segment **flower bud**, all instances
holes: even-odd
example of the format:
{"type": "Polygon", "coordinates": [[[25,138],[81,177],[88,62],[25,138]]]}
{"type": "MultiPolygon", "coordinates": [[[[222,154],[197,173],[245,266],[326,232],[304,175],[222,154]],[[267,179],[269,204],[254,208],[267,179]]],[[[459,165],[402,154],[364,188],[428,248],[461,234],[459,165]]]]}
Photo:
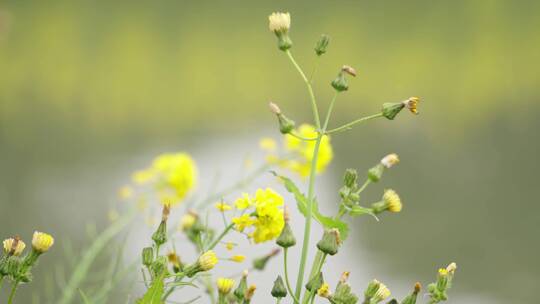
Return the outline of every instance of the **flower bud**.
{"type": "Polygon", "coordinates": [[[167,254],[168,262],[172,265],[173,269],[174,272],[177,273],[181,271],[183,266],[178,255],[177,256],[176,252],[173,251],[167,254]]]}
{"type": "Polygon", "coordinates": [[[280,132],[283,134],[287,134],[291,132],[294,128],[295,126],[295,122],[292,120],[288,118],[283,114],[279,114],[277,115],[278,119],[280,132]]]}
{"type": "Polygon", "coordinates": [[[318,274],[311,278],[305,286],[306,289],[310,292],[314,292],[318,290],[323,284],[324,280],[322,272],[319,272],[318,274]]]}
{"type": "Polygon", "coordinates": [[[357,75],[357,73],[355,69],[350,66],[346,65],[345,65],[343,66],[342,67],[342,71],[350,75],[351,76],[356,77],[357,75]]]}
{"type": "Polygon", "coordinates": [[[344,176],[344,183],[346,187],[351,188],[355,188],[357,185],[358,172],[354,169],[347,169],[344,176]]]}
{"type": "Polygon", "coordinates": [[[393,120],[401,110],[405,107],[403,103],[384,103],[383,106],[382,111],[382,115],[388,119],[393,120]]]}
{"type": "Polygon", "coordinates": [[[374,297],[381,283],[379,281],[375,280],[374,280],[369,283],[367,288],[364,293],[366,300],[365,302],[369,302],[370,299],[374,297]]]}
{"type": "Polygon", "coordinates": [[[379,282],[379,285],[377,290],[371,299],[371,303],[378,303],[387,298],[391,295],[391,294],[390,290],[386,287],[386,285],[379,282]]]}
{"type": "Polygon", "coordinates": [[[331,297],[331,303],[355,304],[358,302],[358,298],[355,294],[351,292],[351,287],[347,282],[350,272],[344,272],[341,277],[337,286],[335,292],[331,297]]]}
{"type": "Polygon", "coordinates": [[[323,235],[322,239],[317,243],[317,248],[321,251],[326,254],[332,255],[332,256],[336,254],[341,244],[341,242],[339,230],[332,228],[333,229],[326,230],[323,235]]]}
{"type": "Polygon", "coordinates": [[[250,303],[251,300],[253,296],[256,289],[256,285],[254,284],[253,284],[248,287],[248,288],[245,295],[245,302],[243,303],[250,303]]]}
{"type": "Polygon", "coordinates": [[[417,109],[417,105],[420,100],[418,97],[411,97],[404,101],[403,102],[404,106],[412,113],[417,115],[418,113],[417,109]]]}
{"type": "Polygon", "coordinates": [[[383,195],[382,201],[372,204],[371,209],[372,207],[374,214],[378,214],[384,211],[388,211],[396,213],[400,212],[402,209],[402,204],[401,200],[399,196],[395,191],[391,189],[386,189],[383,195]]]}
{"type": "Polygon", "coordinates": [[[16,278],[19,274],[19,270],[21,269],[22,262],[20,257],[16,256],[9,256],[7,259],[5,268],[8,275],[10,275],[16,278]]]}
{"type": "Polygon", "coordinates": [[[200,272],[207,271],[211,270],[218,262],[218,259],[214,251],[210,250],[201,255],[198,259],[196,263],[193,264],[186,267],[185,267],[184,271],[186,275],[187,276],[191,278],[192,277],[196,274],[200,272]]]}
{"type": "Polygon", "coordinates": [[[281,247],[284,248],[288,248],[293,246],[296,244],[296,240],[292,230],[288,222],[286,222],[279,236],[276,240],[276,244],[281,247]]]}
{"type": "Polygon", "coordinates": [[[167,271],[167,258],[163,256],[159,256],[150,266],[150,271],[153,273],[154,277],[160,276],[161,275],[165,272],[167,271]]]}
{"type": "Polygon", "coordinates": [[[414,289],[412,293],[405,298],[402,302],[402,304],[416,304],[417,298],[417,296],[420,291],[421,287],[420,283],[417,282],[414,287],[414,289]]]}
{"type": "Polygon", "coordinates": [[[316,44],[315,49],[314,49],[317,56],[320,56],[326,53],[328,45],[330,41],[330,37],[328,35],[324,34],[323,33],[320,38],[316,44]]]}
{"type": "Polygon", "coordinates": [[[162,214],[162,219],[158,228],[154,233],[152,236],[152,240],[154,241],[157,246],[160,246],[167,242],[167,222],[170,211],[170,205],[166,203],[163,207],[162,214]]]}
{"type": "Polygon", "coordinates": [[[399,163],[399,158],[397,154],[393,153],[386,155],[381,161],[380,163],[386,168],[388,169],[395,165],[399,163]]]}
{"type": "Polygon", "coordinates": [[[21,240],[19,236],[15,236],[14,238],[9,238],[4,240],[3,243],[4,253],[9,256],[13,255],[14,256],[20,256],[24,250],[26,246],[26,244],[21,240]]]}
{"type": "Polygon", "coordinates": [[[217,283],[218,292],[223,295],[225,295],[229,294],[235,282],[233,279],[225,278],[218,278],[217,283]]]}
{"type": "Polygon", "coordinates": [[[271,295],[275,298],[283,298],[287,296],[287,290],[283,281],[282,277],[278,275],[278,276],[274,282],[274,283],[273,287],[271,291],[271,295]]]}
{"type": "Polygon", "coordinates": [[[331,295],[330,288],[329,284],[325,282],[326,283],[323,283],[321,287],[317,290],[317,295],[323,298],[329,298],[331,295]]]}
{"type": "Polygon", "coordinates": [[[34,250],[39,253],[43,253],[49,250],[52,246],[54,243],[54,239],[51,235],[41,232],[35,231],[33,235],[32,244],[34,250]]]}
{"type": "Polygon", "coordinates": [[[237,288],[233,292],[235,296],[238,300],[240,302],[244,299],[247,289],[247,280],[248,272],[246,269],[243,273],[242,277],[237,288]]]}
{"type": "Polygon", "coordinates": [[[274,32],[278,39],[278,48],[283,51],[289,50],[292,46],[292,42],[288,34],[290,27],[291,20],[290,19],[290,14],[288,13],[274,12],[269,17],[269,27],[270,31],[274,32]]]}
{"type": "Polygon", "coordinates": [[[348,90],[348,84],[343,71],[341,71],[337,74],[339,75],[331,82],[332,87],[338,92],[342,92],[348,90]]]}
{"type": "Polygon", "coordinates": [[[383,174],[384,170],[384,166],[381,164],[377,164],[377,165],[368,170],[368,179],[372,182],[378,182],[381,178],[383,174]]]}
{"type": "Polygon", "coordinates": [[[154,256],[153,252],[153,248],[149,247],[145,247],[142,251],[142,264],[148,267],[148,266],[152,264],[153,260],[153,256],[154,256]]]}
{"type": "Polygon", "coordinates": [[[254,259],[253,261],[253,265],[254,269],[260,270],[262,271],[263,270],[270,259],[271,258],[279,253],[280,250],[278,249],[274,249],[273,251],[259,258],[254,259]]]}

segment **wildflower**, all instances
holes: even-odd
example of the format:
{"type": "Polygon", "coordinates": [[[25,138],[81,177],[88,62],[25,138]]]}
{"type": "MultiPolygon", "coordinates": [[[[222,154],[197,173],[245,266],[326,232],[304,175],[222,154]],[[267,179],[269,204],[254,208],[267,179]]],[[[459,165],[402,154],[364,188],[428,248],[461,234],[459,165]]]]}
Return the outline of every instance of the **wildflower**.
{"type": "Polygon", "coordinates": [[[246,257],[243,255],[236,255],[232,256],[229,260],[235,262],[240,263],[244,261],[246,257]]]}
{"type": "Polygon", "coordinates": [[[404,101],[403,102],[404,106],[412,113],[414,114],[418,114],[417,108],[418,102],[421,100],[417,97],[410,97],[410,98],[404,101]]]}
{"type": "Polygon", "coordinates": [[[275,249],[270,252],[270,253],[263,256],[259,258],[254,259],[253,262],[253,268],[259,270],[263,271],[265,267],[269,260],[273,257],[277,255],[280,251],[279,249],[275,249]]]}
{"type": "Polygon", "coordinates": [[[190,277],[191,278],[192,277],[199,272],[208,271],[212,269],[218,262],[218,259],[214,251],[210,250],[202,254],[195,263],[186,267],[184,273],[185,271],[186,276],[190,277]]]}
{"type": "Polygon", "coordinates": [[[163,245],[167,240],[167,222],[170,211],[170,209],[169,205],[164,205],[162,211],[162,218],[160,224],[157,229],[152,236],[152,240],[154,241],[157,246],[163,245]]]}
{"type": "Polygon", "coordinates": [[[457,264],[453,262],[447,266],[446,269],[448,272],[449,273],[452,275],[454,274],[456,269],[457,269],[457,264]]]}
{"type": "Polygon", "coordinates": [[[232,221],[235,225],[235,229],[241,232],[242,232],[247,228],[252,226],[255,224],[256,220],[251,218],[251,216],[247,214],[240,215],[242,216],[232,218],[232,221]]]}
{"type": "Polygon", "coordinates": [[[388,288],[382,283],[376,280],[373,280],[368,286],[368,287],[365,292],[365,296],[366,300],[363,302],[368,303],[378,303],[389,297],[391,294],[388,288]]]}
{"type": "Polygon", "coordinates": [[[180,257],[175,253],[177,252],[172,251],[167,254],[167,257],[168,261],[173,267],[174,272],[177,273],[181,271],[182,267],[182,262],[181,264],[180,257]]]}
{"type": "Polygon", "coordinates": [[[355,77],[357,74],[355,69],[347,65],[344,65],[341,69],[336,78],[331,83],[332,87],[338,92],[342,92],[348,90],[348,85],[347,80],[345,76],[345,74],[355,77]]]}
{"type": "Polygon", "coordinates": [[[4,253],[10,256],[20,256],[24,250],[26,246],[26,244],[17,236],[13,238],[4,239],[3,243],[4,253]]]}
{"type": "Polygon", "coordinates": [[[265,137],[260,140],[259,143],[260,148],[267,151],[272,151],[276,150],[277,144],[275,140],[271,138],[265,137]]]}
{"type": "Polygon", "coordinates": [[[174,154],[162,154],[155,158],[150,168],[138,171],[134,174],[133,179],[138,184],[152,182],[159,194],[160,199],[162,203],[174,205],[182,201],[188,193],[196,185],[197,169],[192,157],[185,153],[176,153],[174,154]]]}
{"type": "Polygon", "coordinates": [[[233,279],[225,278],[218,278],[217,282],[217,286],[219,293],[225,295],[229,294],[235,282],[233,279]]]}
{"type": "Polygon", "coordinates": [[[245,295],[245,300],[249,303],[253,296],[256,289],[256,285],[254,284],[253,284],[248,287],[248,288],[245,295]]]}
{"type": "Polygon", "coordinates": [[[291,19],[290,21],[290,14],[288,13],[274,12],[269,17],[269,27],[270,31],[274,32],[278,39],[278,48],[283,51],[289,50],[292,46],[292,42],[287,34],[290,28],[291,19]]]}
{"type": "Polygon", "coordinates": [[[282,277],[278,275],[278,276],[274,282],[274,283],[273,287],[271,291],[271,295],[275,298],[283,298],[287,296],[287,290],[283,281],[282,277]]]}
{"type": "Polygon", "coordinates": [[[133,195],[133,189],[129,186],[128,185],[121,187],[118,191],[118,197],[123,200],[126,200],[132,197],[133,195]]]}
{"type": "Polygon", "coordinates": [[[317,295],[324,298],[329,298],[331,294],[330,289],[330,288],[329,284],[325,282],[326,283],[323,283],[321,287],[317,290],[317,295]]]}
{"type": "Polygon", "coordinates": [[[381,161],[381,163],[384,167],[389,168],[390,168],[398,163],[399,163],[399,158],[397,154],[393,153],[385,156],[381,161]]]}
{"type": "Polygon", "coordinates": [[[330,37],[328,35],[324,34],[323,33],[320,38],[316,44],[315,49],[314,49],[317,56],[320,56],[326,53],[328,45],[330,41],[330,37]]]}
{"type": "Polygon", "coordinates": [[[220,211],[222,212],[227,211],[232,209],[232,207],[224,202],[218,202],[215,204],[215,208],[220,211]]]}
{"type": "Polygon", "coordinates": [[[195,224],[197,220],[197,216],[191,212],[189,212],[181,218],[180,225],[181,230],[185,231],[186,230],[190,229],[195,224]]]}
{"type": "Polygon", "coordinates": [[[254,224],[255,229],[253,236],[255,243],[259,243],[275,239],[281,232],[284,225],[283,210],[278,207],[283,205],[283,198],[278,193],[269,188],[264,190],[260,189],[257,190],[254,201],[255,204],[256,220],[254,224]]]}
{"type": "Polygon", "coordinates": [[[242,210],[246,209],[247,208],[251,205],[251,200],[248,193],[242,193],[242,196],[235,201],[234,204],[237,209],[242,210]]]}
{"type": "Polygon", "coordinates": [[[391,294],[390,290],[384,284],[380,283],[379,282],[379,287],[376,292],[372,299],[373,302],[378,303],[383,300],[389,297],[391,294]]]}
{"type": "Polygon", "coordinates": [[[54,239],[51,235],[41,232],[35,231],[33,235],[32,244],[34,250],[39,253],[43,253],[49,250],[52,246],[54,243],[54,239]]]}
{"type": "Polygon", "coordinates": [[[402,204],[401,200],[399,196],[395,191],[391,189],[386,189],[383,195],[382,201],[372,204],[373,212],[377,214],[387,210],[388,211],[397,213],[402,210],[402,204]]]}
{"type": "Polygon", "coordinates": [[[322,239],[317,243],[317,248],[325,254],[334,255],[337,253],[339,248],[341,244],[341,242],[339,230],[332,228],[333,229],[326,230],[323,235],[322,239]]]}
{"type": "Polygon", "coordinates": [[[249,271],[245,270],[242,275],[242,277],[237,288],[234,290],[234,294],[238,301],[241,302],[245,297],[246,292],[248,287],[247,286],[247,280],[248,272],[249,271]]]}
{"type": "Polygon", "coordinates": [[[292,229],[289,224],[287,220],[279,236],[276,240],[276,244],[281,247],[284,248],[288,248],[293,246],[296,244],[296,240],[294,235],[292,229]]]}
{"type": "Polygon", "coordinates": [[[415,304],[417,299],[418,294],[420,291],[421,287],[420,283],[417,282],[414,287],[413,292],[405,298],[402,302],[402,304],[415,304]]]}
{"type": "Polygon", "coordinates": [[[356,304],[358,301],[358,297],[353,293],[352,293],[350,285],[347,282],[350,273],[347,271],[342,273],[334,294],[330,296],[331,303],[350,304],[356,304]]]}
{"type": "Polygon", "coordinates": [[[319,273],[311,278],[308,282],[305,287],[309,292],[315,292],[320,288],[321,288],[324,282],[324,280],[322,272],[319,272],[319,273]]]}
{"type": "Polygon", "coordinates": [[[275,114],[277,116],[279,124],[280,132],[283,134],[287,134],[294,130],[295,124],[295,122],[284,115],[276,104],[270,101],[269,105],[271,112],[275,114]]]}
{"type": "MultiPolygon", "coordinates": [[[[291,152],[293,160],[285,161],[281,162],[281,165],[288,168],[304,177],[309,175],[311,168],[311,163],[313,159],[313,153],[316,142],[313,140],[305,141],[288,134],[285,137],[285,149],[289,152],[291,152]]],[[[323,173],[333,157],[333,151],[330,142],[330,138],[328,135],[324,135],[321,140],[317,162],[315,168],[316,173],[323,173]]],[[[303,138],[316,138],[318,134],[316,130],[312,125],[307,124],[303,124],[297,129],[296,133],[303,138]]]]}
{"type": "Polygon", "coordinates": [[[383,116],[390,120],[392,120],[400,113],[403,108],[407,108],[410,112],[414,114],[418,114],[417,106],[420,100],[418,97],[411,97],[401,102],[395,103],[384,103],[383,105],[382,112],[381,112],[383,116]]]}

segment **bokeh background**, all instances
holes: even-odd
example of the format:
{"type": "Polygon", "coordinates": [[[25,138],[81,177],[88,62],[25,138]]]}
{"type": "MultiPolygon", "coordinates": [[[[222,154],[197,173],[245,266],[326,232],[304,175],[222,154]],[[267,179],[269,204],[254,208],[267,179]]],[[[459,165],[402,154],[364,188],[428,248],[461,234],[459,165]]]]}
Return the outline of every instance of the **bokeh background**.
{"type": "MultiPolygon", "coordinates": [[[[539,138],[540,3],[536,1],[416,1],[153,1],[1,1],[0,6],[0,216],[1,238],[18,233],[28,239],[35,228],[54,233],[58,246],[42,263],[35,277],[51,276],[63,261],[62,241],[69,239],[76,251],[85,249],[87,224],[103,229],[118,187],[128,180],[131,171],[145,165],[158,153],[178,150],[191,152],[202,167],[201,174],[207,181],[219,171],[224,176],[236,176],[246,155],[257,154],[257,139],[262,136],[278,137],[274,117],[267,112],[267,102],[274,99],[295,121],[309,121],[311,115],[303,82],[275,44],[275,37],[267,29],[267,14],[278,9],[292,12],[293,54],[309,72],[314,62],[313,45],[322,32],[332,37],[328,54],[323,57],[315,83],[323,113],[333,92],[329,83],[343,63],[357,68],[359,76],[350,81],[350,91],[338,97],[333,126],[378,110],[383,102],[398,101],[415,94],[422,98],[419,117],[403,114],[395,121],[376,121],[333,138],[336,158],[320,186],[324,210],[332,210],[343,170],[351,166],[364,172],[387,152],[398,152],[403,162],[367,193],[374,201],[385,187],[391,186],[401,192],[406,208],[399,216],[387,216],[379,223],[365,217],[356,221],[346,265],[365,265],[351,270],[368,278],[380,275],[387,280],[407,287],[417,280],[429,283],[438,267],[455,260],[460,268],[450,303],[535,303],[540,282],[539,244],[540,202],[538,198],[539,138]]],[[[20,303],[29,303],[32,297],[43,303],[54,303],[54,295],[48,294],[42,279],[20,293],[20,303]]],[[[54,284],[62,285],[61,276],[54,284]]]]}

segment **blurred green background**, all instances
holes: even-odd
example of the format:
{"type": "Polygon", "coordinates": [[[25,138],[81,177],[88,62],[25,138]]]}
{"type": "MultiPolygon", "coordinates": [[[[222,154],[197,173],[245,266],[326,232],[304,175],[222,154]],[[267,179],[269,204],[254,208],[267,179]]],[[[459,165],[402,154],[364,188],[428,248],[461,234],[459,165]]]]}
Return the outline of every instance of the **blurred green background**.
{"type": "MultiPolygon", "coordinates": [[[[540,1],[422,1],[57,1],[1,1],[0,6],[0,224],[3,237],[17,233],[28,237],[34,228],[53,232],[58,239],[70,238],[76,241],[83,222],[94,221],[103,226],[110,199],[140,157],[172,148],[190,151],[216,140],[226,143],[229,137],[255,143],[254,135],[274,135],[274,117],[267,112],[267,100],[274,100],[297,121],[310,120],[307,95],[302,82],[283,54],[277,51],[275,37],[267,29],[267,14],[278,9],[292,12],[293,53],[308,72],[314,64],[313,45],[322,32],[332,37],[328,54],[323,57],[315,83],[321,109],[325,110],[333,91],[329,84],[343,63],[356,67],[359,76],[350,81],[350,91],[340,96],[335,109],[334,126],[379,110],[381,104],[417,95],[422,98],[419,117],[403,114],[395,121],[379,121],[334,138],[336,157],[330,172],[336,185],[347,166],[364,171],[389,151],[399,153],[403,162],[376,187],[392,186],[400,191],[407,207],[400,216],[385,217],[384,222],[359,221],[356,243],[378,259],[381,268],[410,277],[431,278],[436,267],[454,259],[460,267],[455,293],[486,294],[501,303],[534,303],[540,281],[539,244],[540,203],[537,192],[539,143],[540,52],[540,1]]],[[[370,191],[375,200],[381,191],[370,191]]]]}

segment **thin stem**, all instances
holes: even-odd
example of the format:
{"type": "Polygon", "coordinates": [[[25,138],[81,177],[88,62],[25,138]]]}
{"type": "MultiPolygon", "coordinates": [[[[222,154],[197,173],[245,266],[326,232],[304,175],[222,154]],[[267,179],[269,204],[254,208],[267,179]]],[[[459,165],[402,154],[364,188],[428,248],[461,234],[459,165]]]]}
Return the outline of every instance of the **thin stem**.
{"type": "MultiPolygon", "coordinates": [[[[319,260],[317,264],[314,264],[316,270],[314,275],[311,275],[309,279],[311,281],[314,277],[320,273],[325,262],[327,255],[328,254],[324,253],[321,252],[322,255],[320,260],[319,260]]],[[[308,293],[310,294],[305,294],[305,297],[303,303],[313,302],[314,298],[314,294],[315,295],[317,291],[316,290],[312,290],[308,293]]]]}
{"type": "Polygon", "coordinates": [[[3,283],[4,277],[3,275],[0,275],[0,290],[1,288],[3,283]]]}
{"type": "Polygon", "coordinates": [[[369,179],[368,178],[357,192],[358,193],[360,193],[364,191],[367,186],[371,183],[371,180],[369,179]]]}
{"type": "Polygon", "coordinates": [[[290,51],[291,50],[287,50],[286,53],[288,57],[295,67],[301,76],[305,83],[307,87],[310,98],[315,123],[318,129],[322,128],[321,127],[319,114],[314,93],[310,82],[301,68],[295,60],[290,51]]]}
{"type": "Polygon", "coordinates": [[[313,69],[311,75],[309,79],[310,84],[312,84],[316,73],[318,69],[320,61],[320,56],[317,56],[315,60],[314,68],[313,69]]]}
{"type": "Polygon", "coordinates": [[[382,113],[378,113],[376,114],[360,118],[344,125],[340,127],[330,130],[325,133],[329,134],[344,131],[349,129],[353,126],[359,123],[373,119],[380,117],[384,116],[383,115],[382,113]]]}
{"type": "Polygon", "coordinates": [[[299,135],[293,132],[289,132],[291,133],[287,133],[290,135],[301,140],[308,141],[314,141],[317,139],[315,138],[306,138],[299,135]]]}
{"type": "Polygon", "coordinates": [[[228,225],[224,230],[209,246],[207,250],[212,250],[224,237],[234,226],[232,223],[228,225]]]}
{"type": "Polygon", "coordinates": [[[285,248],[284,251],[284,273],[286,286],[289,293],[293,299],[294,303],[299,303],[299,301],[295,296],[293,292],[289,281],[288,270],[287,255],[288,257],[288,248],[285,248]]]}
{"type": "Polygon", "coordinates": [[[13,286],[10,293],[8,300],[8,304],[12,304],[13,302],[13,301],[16,291],[17,288],[19,283],[20,282],[16,281],[13,284],[13,286]]]}
{"type": "Polygon", "coordinates": [[[308,204],[306,213],[304,233],[303,243],[301,257],[297,279],[296,290],[295,294],[296,298],[300,298],[303,282],[306,262],[308,253],[310,237],[313,204],[314,198],[314,190],[317,164],[320,145],[323,134],[318,133],[317,139],[315,144],[311,166],[310,171],[309,185],[308,192],[308,204]]]}
{"type": "Polygon", "coordinates": [[[323,127],[323,130],[326,130],[332,113],[335,101],[337,97],[338,92],[336,91],[333,97],[329,106],[329,107],[325,120],[323,127]]]}

